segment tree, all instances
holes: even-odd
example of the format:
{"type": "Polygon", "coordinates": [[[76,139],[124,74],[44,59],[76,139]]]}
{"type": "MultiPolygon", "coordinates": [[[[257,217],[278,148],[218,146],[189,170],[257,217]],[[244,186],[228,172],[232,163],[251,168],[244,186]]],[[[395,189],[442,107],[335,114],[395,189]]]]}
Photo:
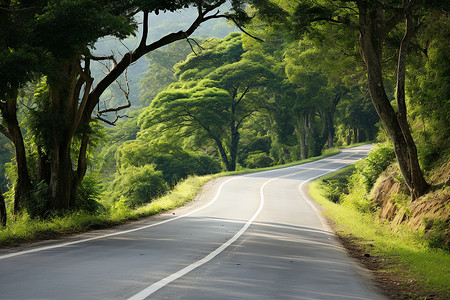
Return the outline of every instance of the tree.
{"type": "Polygon", "coordinates": [[[0,186],[0,227],[5,227],[7,222],[7,215],[5,201],[3,196],[3,192],[0,186]]]}
{"type": "Polygon", "coordinates": [[[239,131],[244,120],[255,112],[257,108],[256,102],[257,98],[251,93],[256,89],[263,86],[271,76],[271,72],[260,64],[241,57],[243,52],[241,42],[241,34],[234,34],[230,35],[222,41],[214,40],[210,45],[206,41],[201,47],[205,47],[205,51],[198,55],[190,55],[184,62],[177,66],[180,82],[173,84],[165,91],[159,94],[147,111],[141,115],[141,127],[145,129],[156,124],[162,123],[162,131],[171,128],[184,129],[188,135],[195,132],[205,134],[214,141],[220,156],[227,170],[235,170],[240,136],[239,131]],[[226,56],[220,55],[225,50],[226,56]],[[232,48],[236,51],[228,51],[232,48]]]}
{"type": "Polygon", "coordinates": [[[424,178],[418,160],[416,146],[412,137],[408,123],[405,96],[405,81],[407,52],[412,38],[417,30],[417,18],[422,16],[438,5],[444,6],[444,2],[436,1],[427,4],[412,0],[399,3],[395,1],[364,1],[360,0],[348,1],[300,1],[296,4],[294,9],[288,10],[286,1],[280,1],[286,10],[267,1],[259,0],[253,2],[270,22],[276,24],[285,23],[293,34],[303,33],[313,24],[328,22],[345,25],[359,32],[359,48],[367,70],[369,91],[375,108],[390,135],[402,174],[409,189],[413,200],[425,193],[428,188],[428,184],[424,178]],[[403,37],[398,42],[397,46],[396,111],[391,104],[384,85],[386,72],[390,73],[390,70],[383,69],[384,55],[389,39],[395,40],[395,35],[399,32],[403,32],[403,37]],[[277,17],[272,13],[278,12],[277,17]]]}
{"type": "Polygon", "coordinates": [[[59,1],[1,1],[0,6],[2,35],[0,39],[1,55],[0,66],[6,66],[2,70],[11,70],[6,79],[2,77],[0,110],[4,124],[0,127],[0,131],[11,140],[15,147],[18,172],[18,180],[15,205],[17,209],[25,208],[29,200],[28,196],[33,187],[27,167],[25,146],[17,117],[17,101],[18,89],[31,80],[34,74],[46,75],[48,91],[41,94],[39,107],[53,121],[46,123],[46,128],[39,128],[41,135],[50,137],[45,145],[39,145],[39,153],[43,177],[33,180],[37,182],[45,181],[48,185],[49,197],[48,210],[58,210],[76,207],[76,195],[78,188],[86,173],[86,154],[92,132],[90,125],[93,115],[105,121],[104,115],[108,113],[117,113],[122,107],[98,109],[100,98],[106,89],[133,63],[146,54],[178,40],[186,39],[203,23],[211,19],[224,18],[239,22],[247,20],[244,10],[245,1],[231,1],[232,12],[225,14],[219,12],[220,7],[227,0],[155,1],[104,1],[82,0],[73,1],[63,0],[59,1]],[[147,44],[149,14],[182,9],[191,6],[195,7],[198,15],[187,29],[165,35],[157,41],[147,44]],[[136,15],[143,11],[143,31],[139,46],[119,58],[114,55],[100,57],[93,54],[92,47],[98,39],[107,36],[112,36],[122,39],[136,31],[136,15]],[[97,81],[92,78],[91,65],[99,61],[110,61],[110,69],[104,77],[97,81]],[[81,137],[76,149],[77,159],[74,167],[71,156],[75,136],[81,137]]]}

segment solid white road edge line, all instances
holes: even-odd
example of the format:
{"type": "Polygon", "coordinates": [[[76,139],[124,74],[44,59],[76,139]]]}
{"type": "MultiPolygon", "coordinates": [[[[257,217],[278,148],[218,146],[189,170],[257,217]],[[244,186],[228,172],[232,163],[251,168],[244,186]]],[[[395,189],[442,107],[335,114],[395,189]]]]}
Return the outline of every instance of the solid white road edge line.
{"type": "MultiPolygon", "coordinates": [[[[160,222],[129,230],[117,232],[113,233],[90,238],[59,244],[32,249],[15,252],[3,255],[0,255],[0,260],[19,256],[32,253],[53,249],[65,247],[77,244],[110,237],[129,233],[141,230],[160,225],[188,216],[205,208],[213,204],[217,200],[219,196],[223,186],[228,182],[237,178],[244,176],[250,176],[255,173],[250,173],[244,175],[231,178],[223,182],[220,186],[215,196],[212,201],[205,205],[195,210],[180,216],[162,221],[160,222]]],[[[309,163],[292,166],[287,168],[292,168],[308,164],[313,162],[307,162],[309,163]]],[[[269,170],[263,172],[269,172],[278,171],[279,169],[269,170]]],[[[346,158],[350,156],[344,157],[346,158]]]]}
{"type": "MultiPolygon", "coordinates": [[[[27,250],[19,251],[3,255],[0,255],[0,260],[19,256],[32,253],[48,250],[65,247],[77,244],[96,240],[129,233],[141,230],[160,225],[188,216],[201,210],[213,204],[218,198],[221,192],[223,186],[230,181],[244,176],[250,176],[255,173],[250,173],[243,175],[234,177],[227,180],[222,183],[219,188],[215,196],[212,201],[205,205],[195,210],[180,216],[169,219],[156,223],[136,228],[129,230],[112,233],[94,237],[70,242],[41,247],[36,248],[27,250]]],[[[270,172],[279,170],[278,168],[274,170],[263,171],[265,172],[270,172]]],[[[292,166],[288,168],[290,168],[303,165],[303,164],[300,165],[292,166]]]]}
{"type": "MultiPolygon", "coordinates": [[[[320,212],[305,193],[303,189],[303,186],[308,183],[316,179],[328,174],[335,172],[348,166],[348,165],[331,170],[328,170],[327,172],[317,176],[310,178],[309,179],[304,181],[300,184],[298,188],[299,192],[301,195],[317,214],[322,225],[322,227],[328,231],[331,231],[329,226],[325,223],[324,219],[320,213],[320,212]]],[[[359,152],[352,154],[343,158],[344,159],[360,154],[359,152]]]]}
{"type": "Polygon", "coordinates": [[[152,224],[128,230],[107,234],[90,238],[75,241],[59,244],[48,246],[41,247],[33,249],[20,251],[0,256],[0,260],[15,257],[26,254],[32,253],[58,248],[65,247],[77,244],[109,237],[125,234],[149,228],[167,223],[190,215],[199,211],[211,205],[218,199],[224,185],[229,182],[241,176],[237,176],[229,179],[223,182],[220,186],[214,198],[210,202],[203,206],[190,212],[183,215],[152,224]]]}
{"type": "Polygon", "coordinates": [[[175,280],[185,275],[200,266],[210,261],[227,248],[239,238],[248,228],[253,222],[263,209],[264,203],[264,197],[263,190],[266,185],[270,182],[279,178],[278,176],[267,181],[261,186],[260,191],[260,205],[258,209],[252,217],[234,236],[208,255],[201,259],[174,273],[166,277],[142,290],[127,300],[141,300],[147,298],[158,290],[162,288],[175,280]]]}
{"type": "MultiPolygon", "coordinates": [[[[273,178],[265,182],[260,189],[260,205],[258,209],[252,217],[233,237],[209,254],[203,258],[170,275],[147,287],[126,300],[141,300],[145,299],[160,289],[179,278],[185,275],[216,257],[216,256],[222,252],[238,239],[248,228],[253,222],[262,210],[264,205],[264,197],[263,190],[266,185],[272,181],[280,178],[293,175],[291,174],[273,178]]],[[[320,175],[311,178],[301,183],[299,187],[300,188],[306,183],[310,181],[336,171],[344,167],[343,166],[338,168],[330,170],[320,175]]],[[[308,199],[304,197],[316,212],[325,229],[324,223],[318,211],[308,199]]],[[[357,154],[352,154],[343,158],[342,160],[353,156],[357,154]]],[[[302,171],[294,173],[295,174],[303,172],[307,170],[302,170],[302,171]]],[[[320,166],[322,166],[329,164],[328,163],[320,166]]]]}

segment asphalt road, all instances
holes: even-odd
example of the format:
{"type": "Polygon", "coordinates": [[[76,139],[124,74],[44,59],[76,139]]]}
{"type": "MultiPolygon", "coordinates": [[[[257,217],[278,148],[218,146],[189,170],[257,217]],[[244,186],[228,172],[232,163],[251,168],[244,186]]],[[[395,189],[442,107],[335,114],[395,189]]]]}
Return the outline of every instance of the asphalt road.
{"type": "Polygon", "coordinates": [[[315,205],[309,200],[303,189],[307,181],[340,168],[365,156],[371,147],[364,146],[343,151],[338,155],[318,161],[287,168],[219,179],[207,185],[202,195],[191,205],[172,212],[109,230],[97,231],[57,241],[48,241],[23,248],[0,251],[0,299],[282,299],[385,299],[372,285],[367,272],[357,265],[346,253],[320,218],[315,205]]]}

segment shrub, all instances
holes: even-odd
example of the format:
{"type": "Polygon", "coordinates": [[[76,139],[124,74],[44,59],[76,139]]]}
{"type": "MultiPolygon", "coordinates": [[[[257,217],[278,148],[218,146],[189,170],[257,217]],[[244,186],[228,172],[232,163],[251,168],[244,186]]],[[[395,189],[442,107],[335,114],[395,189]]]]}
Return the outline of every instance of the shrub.
{"type": "MultiPolygon", "coordinates": [[[[361,212],[366,213],[372,212],[374,208],[374,204],[369,198],[368,192],[365,187],[364,183],[366,179],[362,174],[357,171],[356,170],[354,174],[350,176],[348,185],[349,193],[348,195],[344,194],[341,197],[341,203],[344,205],[350,206],[361,212]]],[[[357,170],[359,165],[357,164],[357,170]]]]}
{"type": "Polygon", "coordinates": [[[424,219],[426,233],[425,234],[426,243],[430,248],[435,249],[442,249],[445,251],[450,252],[450,242],[449,244],[450,236],[450,217],[446,220],[434,219],[424,219]]]}
{"type": "Polygon", "coordinates": [[[156,171],[153,165],[145,165],[141,167],[137,167],[131,166],[122,170],[116,176],[110,187],[110,194],[113,201],[114,202],[121,200],[130,207],[134,207],[151,202],[151,200],[165,193],[168,189],[167,184],[163,178],[161,171],[156,171]]]}
{"type": "Polygon", "coordinates": [[[365,187],[367,192],[369,192],[382,172],[384,172],[391,163],[395,161],[395,154],[393,148],[386,144],[382,144],[384,145],[379,145],[375,148],[371,150],[366,159],[364,159],[362,164],[358,164],[358,170],[364,178],[362,182],[365,187]]]}
{"type": "Polygon", "coordinates": [[[349,194],[348,186],[350,177],[353,173],[355,169],[354,165],[351,165],[341,170],[336,173],[331,177],[323,179],[324,187],[325,192],[328,199],[335,203],[339,203],[340,199],[343,194],[349,194]]]}
{"type": "Polygon", "coordinates": [[[100,210],[103,206],[99,202],[102,193],[99,180],[95,174],[87,174],[83,180],[78,188],[77,195],[77,208],[89,212],[95,212],[100,210]]]}
{"type": "Polygon", "coordinates": [[[272,165],[273,164],[273,160],[266,152],[256,151],[251,153],[250,153],[244,162],[246,167],[251,168],[259,168],[268,167],[272,165]]]}
{"type": "Polygon", "coordinates": [[[166,153],[155,154],[154,159],[155,169],[162,171],[164,180],[171,186],[176,185],[179,181],[184,179],[191,175],[205,175],[220,172],[220,163],[215,159],[206,155],[200,155],[184,151],[175,155],[171,153],[165,154],[166,153]]]}

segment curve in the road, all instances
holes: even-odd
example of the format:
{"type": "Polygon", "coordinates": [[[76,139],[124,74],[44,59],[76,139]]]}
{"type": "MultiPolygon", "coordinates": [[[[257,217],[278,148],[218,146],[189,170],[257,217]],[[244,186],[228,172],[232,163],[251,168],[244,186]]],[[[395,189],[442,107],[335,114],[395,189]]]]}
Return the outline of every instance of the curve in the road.
{"type": "MultiPolygon", "coordinates": [[[[219,247],[201,259],[166,277],[142,290],[128,299],[129,300],[142,300],[147,298],[160,289],[179,278],[183,276],[211,260],[226,249],[238,239],[244,233],[257,217],[264,207],[264,187],[269,183],[277,179],[304,172],[308,169],[304,169],[301,171],[295,172],[270,179],[264,182],[260,189],[260,204],[258,209],[251,218],[234,236],[219,247]]],[[[332,173],[344,167],[341,166],[309,179],[302,182],[299,187],[300,190],[306,183],[330,173],[332,173]]],[[[234,177],[222,183],[213,201],[214,202],[219,196],[223,186],[224,185],[231,180],[240,177],[234,177]]],[[[308,202],[318,214],[318,212],[314,205],[308,201],[308,202]]],[[[351,154],[343,158],[344,159],[354,156],[356,154],[351,154]]],[[[197,211],[211,204],[211,202],[204,206],[195,211],[197,211]]],[[[319,166],[322,167],[332,163],[326,163],[319,166]]]]}

